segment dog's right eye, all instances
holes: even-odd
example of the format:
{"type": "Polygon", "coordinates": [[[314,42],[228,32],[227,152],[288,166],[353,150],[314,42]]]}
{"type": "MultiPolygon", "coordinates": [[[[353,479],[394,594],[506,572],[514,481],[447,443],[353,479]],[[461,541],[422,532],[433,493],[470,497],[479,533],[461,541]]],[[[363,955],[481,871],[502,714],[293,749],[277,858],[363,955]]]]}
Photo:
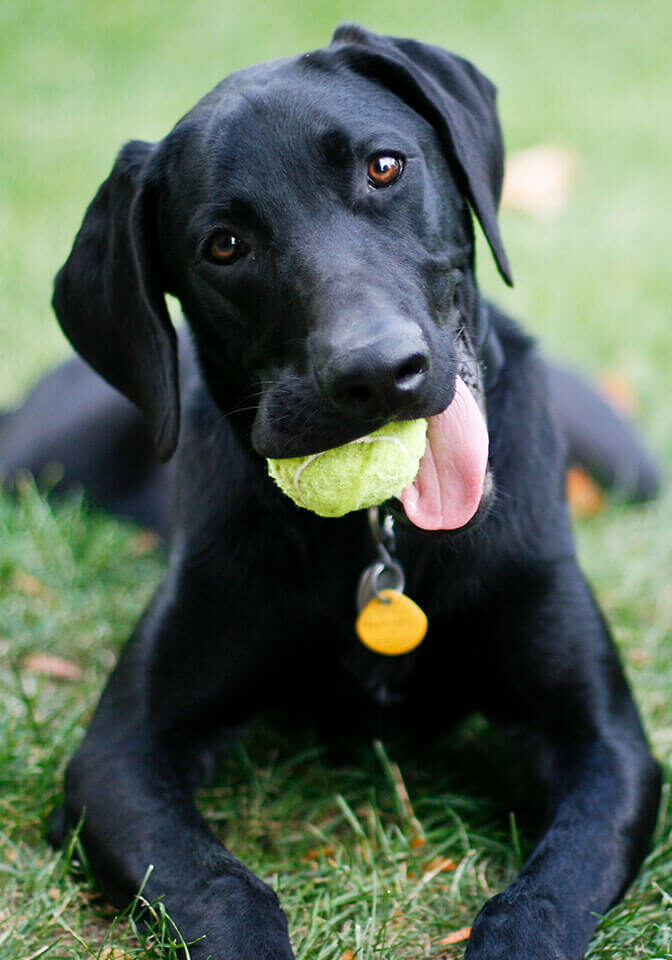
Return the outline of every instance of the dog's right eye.
{"type": "Polygon", "coordinates": [[[215,233],[209,240],[206,249],[206,254],[209,260],[214,263],[220,265],[231,265],[247,252],[247,245],[238,237],[224,231],[215,233]]]}

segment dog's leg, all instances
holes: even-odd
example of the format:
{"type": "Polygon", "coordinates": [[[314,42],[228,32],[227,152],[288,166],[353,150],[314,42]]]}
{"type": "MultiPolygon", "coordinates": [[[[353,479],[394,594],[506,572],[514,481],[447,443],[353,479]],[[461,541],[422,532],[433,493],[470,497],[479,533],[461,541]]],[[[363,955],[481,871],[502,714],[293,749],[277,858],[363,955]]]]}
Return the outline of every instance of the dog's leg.
{"type": "Polygon", "coordinates": [[[581,376],[566,368],[548,362],[546,366],[551,403],[557,414],[568,445],[568,464],[581,466],[603,487],[625,502],[642,502],[654,499],[659,495],[661,484],[661,471],[639,438],[635,425],[629,422],[581,376]]]}
{"type": "Polygon", "coordinates": [[[654,825],[659,794],[659,768],[650,756],[636,711],[603,620],[586,585],[572,561],[566,561],[542,596],[499,616],[499,611],[492,613],[492,691],[492,718],[514,728],[521,736],[539,744],[549,790],[550,815],[548,828],[518,878],[503,892],[487,903],[475,921],[465,960],[580,960],[598,920],[627,887],[644,855],[654,825]]]}
{"type": "Polygon", "coordinates": [[[216,583],[195,582],[196,578],[182,573],[178,589],[171,574],[135,632],[110,679],[84,741],[67,769],[64,826],[72,828],[83,816],[82,842],[93,873],[107,895],[119,906],[129,903],[152,866],[142,894],[149,900],[161,897],[185,940],[206,938],[190,949],[192,958],[221,960],[292,960],[286,921],[274,892],[245,868],[219,842],[195,808],[190,794],[211,767],[215,747],[224,737],[231,736],[268,700],[280,673],[263,613],[255,610],[255,625],[250,625],[241,590],[237,599],[216,583]]]}

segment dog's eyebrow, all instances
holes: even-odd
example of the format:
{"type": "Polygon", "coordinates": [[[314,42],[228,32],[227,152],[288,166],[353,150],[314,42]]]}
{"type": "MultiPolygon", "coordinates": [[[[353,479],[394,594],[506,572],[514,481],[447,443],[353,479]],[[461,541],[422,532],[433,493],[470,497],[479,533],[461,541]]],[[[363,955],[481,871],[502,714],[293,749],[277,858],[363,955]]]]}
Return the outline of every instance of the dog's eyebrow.
{"type": "Polygon", "coordinates": [[[345,163],[351,159],[353,151],[353,145],[350,137],[344,129],[334,127],[321,134],[318,138],[318,146],[325,159],[330,163],[341,164],[345,163]]]}
{"type": "Polygon", "coordinates": [[[412,156],[418,153],[418,145],[410,142],[402,133],[384,128],[362,131],[360,136],[353,136],[353,132],[336,127],[331,127],[316,138],[317,147],[321,155],[328,163],[343,167],[357,157],[362,158],[383,149],[401,151],[406,156],[412,156]]]}
{"type": "Polygon", "coordinates": [[[270,236],[270,229],[268,223],[260,214],[257,206],[251,198],[237,196],[220,203],[210,203],[199,207],[190,221],[190,231],[196,239],[207,230],[220,226],[241,227],[245,226],[257,231],[264,238],[270,236]]]}

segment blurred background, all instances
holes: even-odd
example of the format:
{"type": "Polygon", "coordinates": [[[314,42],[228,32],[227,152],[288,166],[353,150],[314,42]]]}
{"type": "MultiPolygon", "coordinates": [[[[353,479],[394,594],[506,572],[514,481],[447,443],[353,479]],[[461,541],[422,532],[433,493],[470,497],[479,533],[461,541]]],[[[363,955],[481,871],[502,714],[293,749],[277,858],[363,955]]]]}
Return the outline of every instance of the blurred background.
{"type": "MultiPolygon", "coordinates": [[[[501,227],[517,285],[510,291],[498,280],[485,243],[479,243],[480,285],[540,338],[545,351],[604,381],[637,420],[667,475],[672,461],[672,276],[669,265],[672,242],[672,4],[667,0],[466,0],[410,2],[397,0],[307,0],[207,2],[203,0],[1,0],[0,16],[0,407],[11,405],[44,369],[69,352],[50,309],[52,278],[67,255],[86,208],[126,139],[159,139],[218,79],[241,66],[326,45],[337,23],[355,20],[374,30],[438,43],[470,59],[498,85],[502,125],[511,161],[501,227]]],[[[43,844],[44,819],[59,795],[63,765],[80,737],[107,671],[165,567],[152,539],[75,505],[52,513],[30,490],[18,505],[0,496],[0,863],[5,863],[0,912],[0,954],[14,960],[36,957],[143,957],[133,937],[118,948],[107,917],[92,923],[88,892],[68,881],[67,869],[43,844]]],[[[672,747],[672,498],[666,487],[658,504],[638,509],[611,504],[578,524],[579,553],[610,619],[657,755],[665,762],[668,785],[672,747]]],[[[333,937],[313,922],[315,897],[326,889],[311,849],[297,860],[297,844],[307,843],[320,803],[328,804],[338,857],[355,869],[360,840],[337,832],[348,825],[333,804],[333,794],[345,790],[341,773],[327,791],[320,780],[307,807],[256,815],[260,784],[265,785],[262,810],[281,793],[278,782],[245,760],[241,786],[207,795],[208,812],[233,835],[234,850],[281,886],[303,957],[345,958],[353,943],[359,960],[378,955],[377,887],[370,885],[369,860],[362,859],[362,887],[351,892],[360,930],[373,931],[367,948],[337,922],[333,937]],[[255,842],[260,830],[275,860],[255,842]]],[[[456,928],[468,923],[481,902],[521,866],[518,833],[488,807],[471,808],[451,793],[435,804],[436,852],[469,860],[452,887],[450,912],[439,889],[442,915],[426,900],[396,956],[409,957],[437,955],[447,920],[456,928]]],[[[600,929],[591,957],[672,957],[672,816],[664,803],[654,851],[624,906],[600,929]]],[[[282,788],[298,807],[308,788],[290,779],[282,788]]],[[[400,829],[396,865],[427,854],[410,851],[400,829]]],[[[324,878],[341,898],[340,875],[324,865],[324,878]]],[[[418,815],[424,816],[420,787],[412,789],[418,815]]],[[[462,955],[456,940],[441,957],[462,955]]],[[[462,760],[479,752],[466,740],[462,760]]]]}
{"type": "Polygon", "coordinates": [[[0,10],[0,71],[3,95],[0,113],[0,296],[0,404],[11,402],[47,364],[67,351],[49,307],[52,277],[66,256],[87,204],[108,172],[118,147],[129,138],[158,139],[222,76],[247,64],[325,45],[336,23],[354,19],[375,30],[410,36],[446,46],[474,61],[500,88],[499,104],[507,148],[511,153],[544,144],[558,148],[570,158],[568,198],[542,214],[504,209],[503,232],[517,284],[510,294],[496,278],[485,249],[480,256],[481,285],[542,337],[549,350],[591,371],[616,370],[625,376],[641,402],[643,422],[656,445],[667,446],[669,416],[662,401],[672,348],[669,325],[672,284],[669,267],[672,134],[672,11],[666,0],[635,4],[628,0],[569,0],[561,5],[537,0],[460,0],[409,5],[398,0],[245,2],[99,0],[95,5],[73,0],[5,0],[0,10]]]}

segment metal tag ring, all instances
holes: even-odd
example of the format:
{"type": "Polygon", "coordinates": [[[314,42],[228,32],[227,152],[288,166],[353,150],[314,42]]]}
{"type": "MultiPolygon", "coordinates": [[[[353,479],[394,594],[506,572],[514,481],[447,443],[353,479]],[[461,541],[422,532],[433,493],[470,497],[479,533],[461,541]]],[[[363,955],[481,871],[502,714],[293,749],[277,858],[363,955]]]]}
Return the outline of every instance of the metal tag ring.
{"type": "Polygon", "coordinates": [[[387,562],[380,562],[372,569],[370,581],[372,591],[381,602],[390,602],[385,598],[380,596],[381,589],[391,589],[398,593],[402,593],[405,585],[405,579],[402,567],[394,560],[390,558],[387,562]],[[393,574],[392,582],[379,587],[379,582],[383,574],[393,574]]]}

